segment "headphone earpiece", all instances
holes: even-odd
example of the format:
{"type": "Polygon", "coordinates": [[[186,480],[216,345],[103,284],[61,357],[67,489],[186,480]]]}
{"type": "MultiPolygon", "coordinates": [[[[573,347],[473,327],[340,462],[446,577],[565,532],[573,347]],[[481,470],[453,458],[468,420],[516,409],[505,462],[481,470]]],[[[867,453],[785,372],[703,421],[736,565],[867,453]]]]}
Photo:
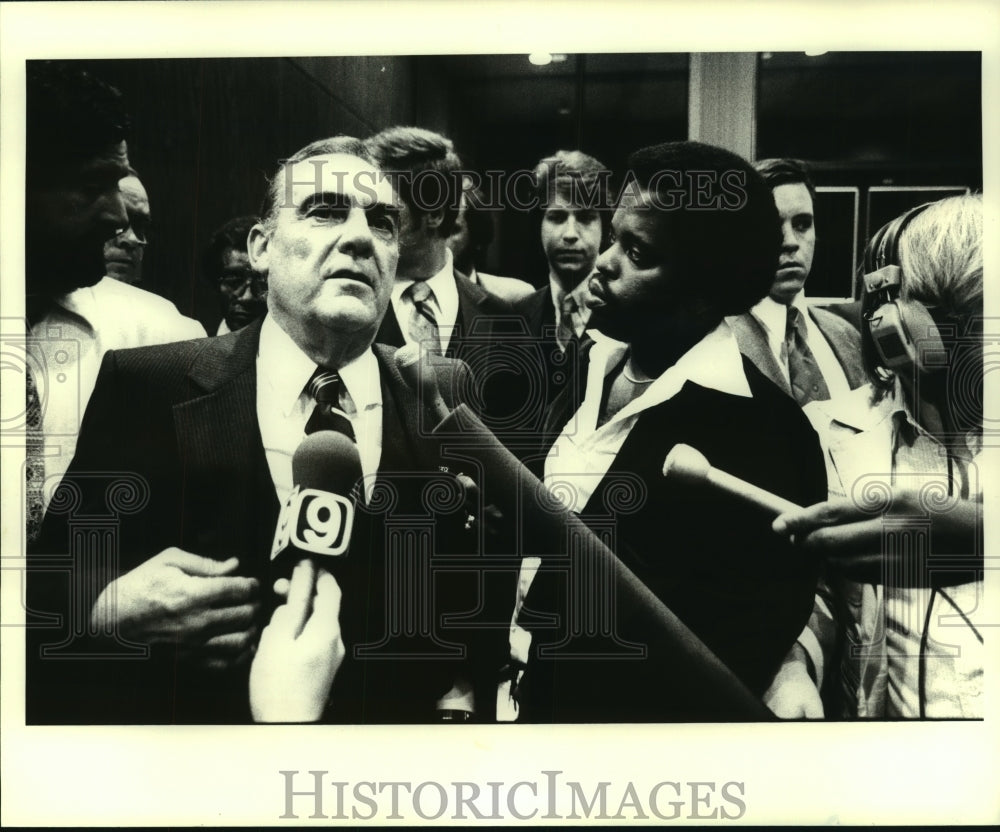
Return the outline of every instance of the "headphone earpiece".
{"type": "Polygon", "coordinates": [[[865,250],[864,267],[865,302],[862,316],[863,324],[871,338],[882,365],[888,370],[896,372],[914,367],[923,374],[941,368],[940,354],[945,350],[938,327],[926,307],[917,301],[900,298],[903,275],[898,262],[898,241],[902,231],[910,221],[932,203],[927,203],[910,210],[881,228],[873,235],[865,250]]]}

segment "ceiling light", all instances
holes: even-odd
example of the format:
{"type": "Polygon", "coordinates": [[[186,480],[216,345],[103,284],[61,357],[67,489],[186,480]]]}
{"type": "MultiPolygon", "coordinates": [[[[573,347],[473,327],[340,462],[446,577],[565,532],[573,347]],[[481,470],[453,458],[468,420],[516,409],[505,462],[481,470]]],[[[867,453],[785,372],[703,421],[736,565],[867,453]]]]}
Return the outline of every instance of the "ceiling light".
{"type": "Polygon", "coordinates": [[[816,57],[824,55],[827,53],[827,50],[807,50],[803,53],[809,57],[816,57]]]}
{"type": "Polygon", "coordinates": [[[531,64],[538,66],[545,66],[553,62],[553,57],[550,53],[544,52],[529,53],[528,59],[531,64]]]}

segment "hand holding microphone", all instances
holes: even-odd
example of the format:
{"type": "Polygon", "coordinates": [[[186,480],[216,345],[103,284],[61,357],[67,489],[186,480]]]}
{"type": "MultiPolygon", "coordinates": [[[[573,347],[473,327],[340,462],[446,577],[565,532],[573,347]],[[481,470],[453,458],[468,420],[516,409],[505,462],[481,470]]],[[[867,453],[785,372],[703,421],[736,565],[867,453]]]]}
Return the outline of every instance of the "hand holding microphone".
{"type": "Polygon", "coordinates": [[[774,515],[801,510],[800,506],[750,483],[711,466],[706,457],[687,444],[676,444],[664,459],[663,476],[683,481],[703,484],[719,492],[725,493],[755,505],[774,515]]]}
{"type": "Polygon", "coordinates": [[[250,671],[249,693],[252,716],[256,722],[315,722],[321,718],[335,677],[345,657],[345,650],[339,623],[341,592],[338,583],[329,572],[315,566],[311,559],[305,558],[295,566],[289,586],[287,602],[276,609],[269,624],[264,630],[250,671]]]}

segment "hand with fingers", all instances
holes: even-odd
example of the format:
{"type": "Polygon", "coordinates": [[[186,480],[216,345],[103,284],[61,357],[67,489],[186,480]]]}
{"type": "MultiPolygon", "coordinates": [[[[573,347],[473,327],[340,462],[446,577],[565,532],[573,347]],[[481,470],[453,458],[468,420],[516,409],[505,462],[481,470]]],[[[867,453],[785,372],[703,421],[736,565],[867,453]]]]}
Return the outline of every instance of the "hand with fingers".
{"type": "MultiPolygon", "coordinates": [[[[893,489],[886,512],[877,514],[847,498],[834,498],[799,510],[787,512],[776,517],[771,527],[776,533],[792,538],[797,544],[821,554],[831,568],[851,579],[874,583],[881,582],[885,567],[884,533],[886,517],[911,517],[929,520],[933,554],[963,556],[963,560],[982,554],[982,505],[976,501],[953,498],[934,505],[925,504],[917,493],[909,490],[893,489]]],[[[909,556],[909,547],[894,547],[893,557],[901,558],[909,556]]],[[[967,573],[957,569],[955,579],[967,580],[967,573]]],[[[896,574],[908,574],[904,564],[899,564],[896,574]]],[[[948,574],[939,570],[938,580],[946,580],[948,574]]]]}
{"type": "Polygon", "coordinates": [[[341,590],[333,576],[307,558],[297,564],[287,585],[287,601],[276,609],[268,626],[264,629],[251,667],[249,685],[251,712],[256,722],[315,722],[321,718],[335,677],[346,655],[339,623],[341,590]]]}
{"type": "Polygon", "coordinates": [[[780,719],[821,719],[824,715],[823,705],[819,692],[808,671],[803,648],[796,644],[786,657],[770,686],[763,696],[764,704],[780,719]]]}
{"type": "Polygon", "coordinates": [[[254,578],[237,576],[238,558],[221,561],[203,557],[170,547],[109,584],[95,602],[92,612],[92,626],[106,634],[116,633],[127,640],[149,644],[177,644],[183,656],[213,669],[223,669],[244,663],[251,655],[257,630],[254,622],[259,610],[259,582],[254,578]]]}

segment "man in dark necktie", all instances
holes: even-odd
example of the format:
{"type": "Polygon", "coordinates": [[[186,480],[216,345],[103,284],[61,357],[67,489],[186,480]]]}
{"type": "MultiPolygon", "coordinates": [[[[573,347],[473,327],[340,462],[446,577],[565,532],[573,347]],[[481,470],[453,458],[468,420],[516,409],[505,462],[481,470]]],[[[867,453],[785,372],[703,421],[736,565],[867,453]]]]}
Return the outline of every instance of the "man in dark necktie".
{"type": "Polygon", "coordinates": [[[382,131],[366,140],[366,147],[397,186],[400,199],[399,261],[389,308],[375,341],[399,347],[406,343],[419,343],[430,352],[462,358],[476,364],[479,347],[489,338],[491,318],[511,312],[507,304],[467,278],[456,269],[448,242],[458,215],[462,197],[461,161],[448,138],[423,128],[395,126],[382,131]],[[464,347],[470,340],[477,355],[466,354],[464,347]]]}
{"type": "Polygon", "coordinates": [[[585,334],[590,315],[588,281],[603,241],[609,214],[608,181],[611,172],[598,160],[578,150],[561,150],[539,161],[534,170],[535,196],[537,200],[541,245],[548,267],[548,279],[545,285],[513,305],[517,320],[511,338],[498,344],[505,353],[487,387],[486,396],[493,429],[512,449],[520,445],[529,452],[534,448],[545,407],[566,387],[576,384],[579,361],[589,338],[585,334]]]}
{"type": "Polygon", "coordinates": [[[865,382],[860,347],[860,333],[842,317],[809,303],[804,294],[804,287],[812,267],[816,238],[814,210],[815,187],[803,163],[790,159],[767,159],[754,164],[771,187],[781,223],[782,245],[774,281],[769,294],[746,313],[729,319],[741,350],[763,372],[803,406],[810,402],[843,395],[865,382]]]}
{"type": "MultiPolygon", "coordinates": [[[[477,526],[465,530],[466,510],[438,511],[420,501],[421,475],[438,472],[436,450],[420,437],[430,420],[393,361],[394,350],[372,344],[390,301],[399,251],[400,213],[396,192],[359,139],[338,137],[314,142],[284,161],[271,182],[264,219],[249,232],[248,252],[253,269],[269,278],[267,316],[229,335],[159,348],[116,352],[107,356],[82,428],[78,451],[67,477],[73,487],[42,531],[46,551],[65,552],[79,516],[105,511],[106,494],[92,472],[117,471],[135,475],[137,499],[121,507],[114,531],[118,559],[87,619],[92,626],[83,638],[53,631],[50,641],[79,642],[90,657],[72,697],[58,697],[58,679],[39,678],[27,697],[36,721],[123,722],[237,722],[250,720],[248,690],[249,661],[269,604],[271,547],[279,510],[295,487],[292,458],[308,432],[333,429],[354,436],[361,467],[360,502],[345,563],[339,619],[348,653],[332,690],[333,719],[351,722],[414,722],[434,720],[435,703],[452,683],[441,663],[464,644],[466,660],[475,653],[453,630],[442,636],[438,617],[424,611],[430,628],[420,646],[441,646],[441,660],[402,661],[385,647],[395,613],[386,552],[408,541],[389,538],[393,505],[409,518],[405,532],[420,524],[434,547],[474,545],[477,526]],[[127,662],[121,656],[137,646],[149,652],[147,660],[127,662]],[[364,647],[379,654],[365,662],[357,651],[364,647]]],[[[475,607],[476,598],[446,594],[457,582],[450,578],[435,583],[435,611],[463,612],[475,607]]],[[[438,358],[438,382],[447,401],[465,369],[457,363],[438,358]]],[[[82,562],[70,577],[74,581],[101,581],[82,562]]],[[[58,592],[36,598],[45,610],[58,592]]]]}

